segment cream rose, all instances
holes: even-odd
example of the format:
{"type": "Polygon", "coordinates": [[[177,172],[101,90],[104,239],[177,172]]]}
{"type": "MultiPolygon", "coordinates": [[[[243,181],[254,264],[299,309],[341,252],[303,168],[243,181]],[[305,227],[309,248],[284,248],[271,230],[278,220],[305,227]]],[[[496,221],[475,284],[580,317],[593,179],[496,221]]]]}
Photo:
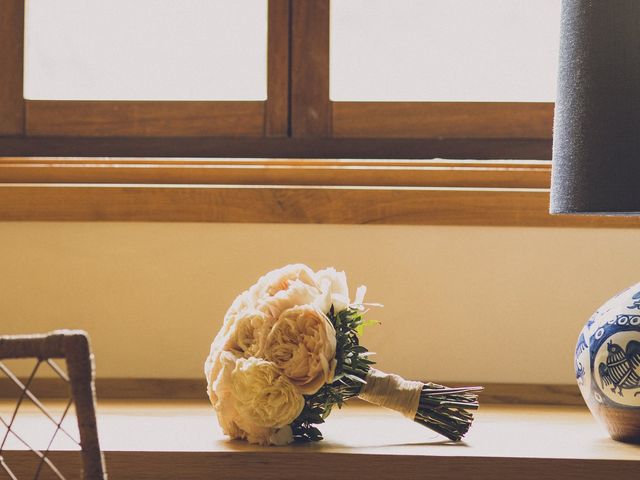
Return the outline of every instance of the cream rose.
{"type": "Polygon", "coordinates": [[[244,291],[244,292],[237,296],[227,311],[224,318],[224,324],[226,325],[233,324],[238,317],[243,315],[247,311],[253,309],[255,305],[255,303],[248,291],[244,291]]]}
{"type": "Polygon", "coordinates": [[[226,352],[212,352],[205,367],[205,372],[207,376],[209,398],[215,410],[220,425],[224,433],[233,438],[245,438],[247,434],[239,428],[235,421],[238,417],[238,413],[235,407],[235,403],[231,389],[232,381],[231,375],[236,366],[237,359],[232,353],[226,352]]]}
{"type": "Polygon", "coordinates": [[[324,313],[328,313],[332,304],[337,312],[348,307],[350,302],[345,272],[338,272],[333,268],[329,268],[315,272],[303,264],[292,264],[270,272],[259,279],[257,283],[247,291],[247,297],[257,309],[277,319],[283,311],[294,306],[307,304],[314,305],[324,313]]]}
{"type": "Polygon", "coordinates": [[[223,345],[227,342],[230,333],[238,318],[246,315],[248,311],[252,310],[254,306],[247,291],[246,291],[239,295],[238,295],[227,311],[224,318],[222,326],[218,332],[212,343],[210,357],[213,356],[214,350],[222,350],[223,345]]]}
{"type": "Polygon", "coordinates": [[[294,281],[312,287],[318,287],[315,277],[315,273],[307,266],[303,264],[291,264],[284,267],[271,271],[260,278],[256,284],[249,289],[249,295],[255,303],[259,299],[275,295],[279,292],[287,290],[294,281]]]}
{"type": "MultiPolygon", "coordinates": [[[[280,427],[274,427],[264,426],[257,418],[255,411],[240,410],[238,406],[242,404],[236,396],[237,391],[234,384],[239,378],[243,381],[241,389],[250,396],[252,394],[246,391],[246,384],[251,382],[251,378],[247,383],[247,377],[255,376],[256,371],[252,364],[256,362],[269,363],[254,358],[247,364],[247,360],[236,357],[232,352],[218,352],[208,372],[208,391],[211,402],[216,412],[219,424],[225,434],[232,438],[245,439],[251,443],[266,445],[285,445],[293,441],[293,436],[291,428],[288,424],[280,427]],[[213,372],[217,372],[215,378],[210,376],[213,372]]],[[[291,409],[298,408],[298,399],[304,400],[301,395],[297,394],[293,386],[284,379],[295,400],[291,409]]],[[[283,378],[271,365],[271,370],[275,372],[274,378],[283,378]]],[[[295,411],[294,420],[300,413],[295,411]]],[[[269,404],[273,407],[273,401],[269,404]]]]}
{"type": "MultiPolygon", "coordinates": [[[[222,326],[216,335],[211,345],[210,353],[205,362],[205,374],[208,378],[213,374],[214,378],[219,370],[216,359],[222,351],[229,350],[239,350],[249,342],[248,336],[254,332],[245,324],[240,328],[240,332],[236,332],[236,324],[239,319],[245,319],[252,316],[252,311],[255,315],[254,305],[247,290],[236,297],[234,301],[225,314],[222,326]]],[[[254,323],[253,318],[250,323],[254,323]]]]}
{"type": "Polygon", "coordinates": [[[313,304],[324,301],[323,295],[316,280],[314,272],[304,264],[293,264],[273,271],[260,278],[258,282],[248,290],[248,295],[254,303],[257,310],[261,311],[275,319],[277,319],[283,311],[296,305],[307,304],[313,304]]]}
{"type": "Polygon", "coordinates": [[[330,383],[334,376],[336,365],[335,355],[336,351],[336,332],[329,320],[321,311],[310,305],[302,305],[285,310],[273,326],[267,337],[262,354],[266,359],[271,361],[303,394],[308,395],[315,393],[326,383],[330,383]]]}
{"type": "Polygon", "coordinates": [[[311,287],[296,280],[291,282],[287,289],[278,292],[272,296],[268,296],[258,300],[256,308],[274,319],[278,319],[282,312],[297,305],[301,305],[314,304],[323,300],[321,291],[315,287],[311,287]]]}
{"type": "Polygon", "coordinates": [[[285,376],[280,373],[273,363],[254,357],[246,359],[239,358],[231,375],[231,389],[235,402],[235,407],[239,415],[237,423],[245,431],[251,430],[252,426],[271,428],[280,428],[290,424],[301,412],[304,406],[304,399],[297,389],[285,376]]]}

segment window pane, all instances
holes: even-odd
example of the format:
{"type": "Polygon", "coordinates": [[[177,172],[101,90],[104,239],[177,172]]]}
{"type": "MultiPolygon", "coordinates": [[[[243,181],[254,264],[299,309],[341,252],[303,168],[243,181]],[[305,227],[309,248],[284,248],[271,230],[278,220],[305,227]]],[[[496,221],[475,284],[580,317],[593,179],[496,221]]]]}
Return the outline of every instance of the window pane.
{"type": "Polygon", "coordinates": [[[330,99],[340,101],[552,101],[555,97],[555,80],[558,56],[560,0],[332,0],[331,19],[330,99]]]}
{"type": "Polygon", "coordinates": [[[267,0],[26,0],[25,97],[31,99],[91,100],[264,100],[266,96],[267,0]]]}

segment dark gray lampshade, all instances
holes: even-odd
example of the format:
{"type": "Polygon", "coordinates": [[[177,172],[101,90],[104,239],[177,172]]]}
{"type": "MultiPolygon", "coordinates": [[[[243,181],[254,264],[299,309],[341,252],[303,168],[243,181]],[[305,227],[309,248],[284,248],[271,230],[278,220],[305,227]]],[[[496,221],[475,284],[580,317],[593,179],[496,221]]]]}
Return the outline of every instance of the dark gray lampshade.
{"type": "Polygon", "coordinates": [[[563,0],[562,7],[558,92],[555,109],[551,200],[551,213],[640,214],[640,0],[563,0]]]}

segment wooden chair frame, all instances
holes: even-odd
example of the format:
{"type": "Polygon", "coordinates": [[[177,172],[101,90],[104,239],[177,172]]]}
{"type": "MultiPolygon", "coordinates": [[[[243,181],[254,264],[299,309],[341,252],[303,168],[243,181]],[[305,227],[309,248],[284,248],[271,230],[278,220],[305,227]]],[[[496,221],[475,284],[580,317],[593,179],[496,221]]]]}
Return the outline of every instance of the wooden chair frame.
{"type": "MultiPolygon", "coordinates": [[[[83,471],[83,478],[87,480],[106,479],[106,470],[103,456],[100,448],[96,422],[96,400],[94,382],[94,359],[87,334],[82,331],[61,330],[45,334],[32,335],[0,336],[0,367],[22,391],[13,415],[14,418],[22,400],[27,396],[52,420],[33,393],[29,389],[30,380],[24,384],[1,363],[3,359],[22,359],[33,358],[42,362],[57,358],[65,359],[67,364],[67,376],[62,372],[58,372],[70,385],[72,400],[75,404],[80,440],[83,471]]],[[[7,426],[7,436],[11,428],[11,422],[7,426]]],[[[0,462],[2,450],[0,446],[0,462]]]]}

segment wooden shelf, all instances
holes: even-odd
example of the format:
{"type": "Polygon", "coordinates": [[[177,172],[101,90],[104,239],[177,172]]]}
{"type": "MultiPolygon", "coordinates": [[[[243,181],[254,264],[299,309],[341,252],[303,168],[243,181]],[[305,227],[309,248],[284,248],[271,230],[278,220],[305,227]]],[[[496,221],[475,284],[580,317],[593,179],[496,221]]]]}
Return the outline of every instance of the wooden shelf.
{"type": "MultiPolygon", "coordinates": [[[[419,478],[462,479],[517,478],[521,479],[566,478],[595,479],[613,475],[634,478],[640,466],[640,446],[613,442],[598,426],[584,407],[488,405],[481,407],[474,425],[464,443],[453,444],[392,412],[358,402],[336,411],[322,428],[326,440],[319,443],[281,447],[257,447],[242,442],[226,440],[219,430],[212,409],[203,401],[134,401],[114,400],[99,402],[99,430],[110,478],[164,478],[347,479],[360,478],[383,479],[415,479],[419,478]]],[[[43,428],[49,422],[32,406],[25,406],[18,426],[25,436],[46,442],[43,428]]],[[[53,458],[72,470],[79,460],[74,444],[61,435],[56,441],[53,458]]],[[[20,450],[21,444],[10,438],[9,451],[3,454],[8,461],[23,463],[34,455],[20,450]]],[[[0,413],[5,417],[11,407],[7,400],[0,401],[0,413]]],[[[72,431],[74,418],[64,422],[72,431]]],[[[61,404],[50,402],[55,409],[61,410],[61,404]]]]}

